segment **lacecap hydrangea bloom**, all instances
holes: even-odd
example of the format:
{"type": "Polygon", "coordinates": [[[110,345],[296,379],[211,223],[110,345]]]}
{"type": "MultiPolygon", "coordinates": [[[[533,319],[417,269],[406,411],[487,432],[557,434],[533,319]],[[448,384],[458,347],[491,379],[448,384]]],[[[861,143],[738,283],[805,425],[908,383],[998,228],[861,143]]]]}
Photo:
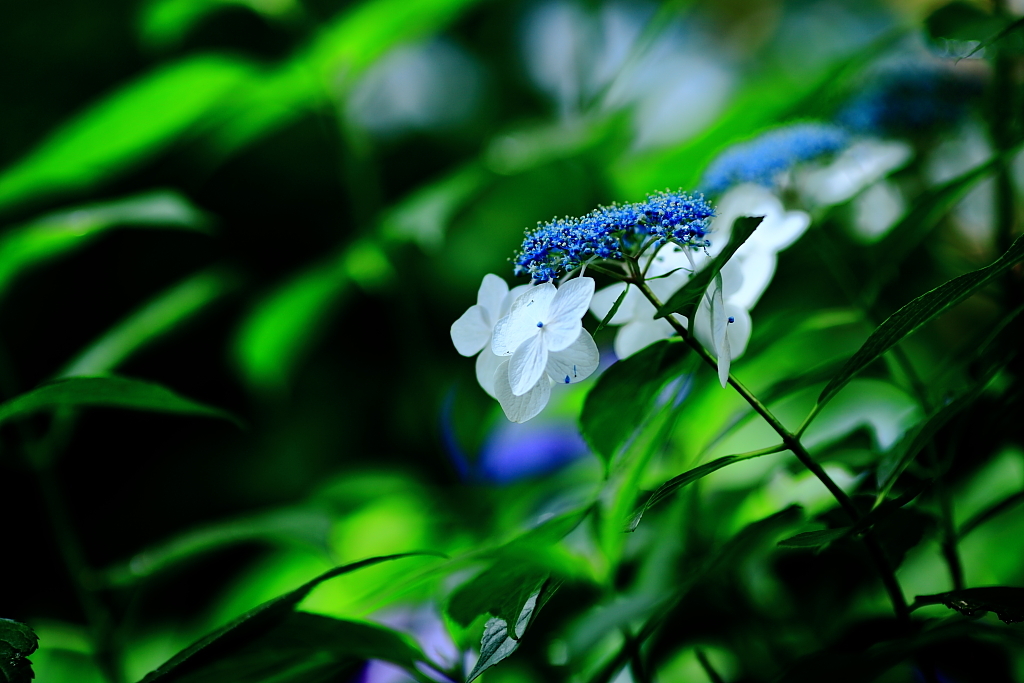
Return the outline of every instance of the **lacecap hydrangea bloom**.
{"type": "Polygon", "coordinates": [[[779,185],[780,178],[797,164],[831,155],[844,149],[850,143],[850,135],[841,127],[825,123],[801,122],[770,130],[750,140],[731,146],[711,162],[706,170],[700,185],[705,194],[716,196],[736,185],[744,183],[753,183],[768,187],[779,185]]]}

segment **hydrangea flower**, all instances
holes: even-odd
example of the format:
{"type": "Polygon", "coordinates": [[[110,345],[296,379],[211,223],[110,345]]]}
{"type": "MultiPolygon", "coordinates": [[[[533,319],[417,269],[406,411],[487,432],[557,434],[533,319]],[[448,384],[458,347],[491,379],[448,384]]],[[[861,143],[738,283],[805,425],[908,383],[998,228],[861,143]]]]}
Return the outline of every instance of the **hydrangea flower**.
{"type": "Polygon", "coordinates": [[[774,129],[748,141],[731,146],[710,163],[701,182],[702,191],[713,196],[719,194],[738,184],[753,183],[769,187],[777,184],[780,176],[797,164],[815,159],[838,152],[849,144],[849,134],[841,127],[829,124],[805,122],[774,129]]]}
{"type": "Polygon", "coordinates": [[[662,192],[649,196],[645,202],[602,207],[581,218],[566,218],[538,224],[536,231],[528,232],[514,261],[516,274],[529,274],[535,282],[551,281],[560,274],[571,272],[592,260],[623,260],[625,251],[636,250],[649,241],[659,245],[669,241],[695,248],[705,248],[708,221],[714,214],[712,207],[702,197],[696,197],[680,192],[662,192]]]}
{"type": "Polygon", "coordinates": [[[909,144],[896,140],[869,139],[858,140],[827,164],[805,166],[795,174],[794,183],[803,200],[809,205],[822,207],[840,203],[850,199],[866,188],[907,164],[913,155],[913,149],[909,144]]]}

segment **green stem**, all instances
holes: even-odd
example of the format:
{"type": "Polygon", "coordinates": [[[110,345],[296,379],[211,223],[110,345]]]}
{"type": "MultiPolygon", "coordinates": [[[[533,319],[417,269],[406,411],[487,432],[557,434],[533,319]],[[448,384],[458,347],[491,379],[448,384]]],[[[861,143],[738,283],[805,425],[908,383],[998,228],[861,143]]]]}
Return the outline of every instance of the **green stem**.
{"type": "MultiPolygon", "coordinates": [[[[854,524],[860,522],[860,514],[851,499],[831,478],[813,458],[800,441],[799,436],[789,431],[773,413],[737,379],[730,373],[728,382],[780,437],[788,449],[792,451],[804,466],[815,475],[834,497],[854,524]]],[[[877,540],[869,532],[862,536],[870,558],[879,574],[897,617],[902,622],[909,622],[909,610],[901,588],[896,580],[894,571],[877,540]]],[[[684,341],[713,369],[717,369],[717,361],[688,331],[672,313],[665,318],[684,341]]],[[[663,309],[663,304],[646,283],[642,281],[632,281],[658,310],[663,309]]]]}

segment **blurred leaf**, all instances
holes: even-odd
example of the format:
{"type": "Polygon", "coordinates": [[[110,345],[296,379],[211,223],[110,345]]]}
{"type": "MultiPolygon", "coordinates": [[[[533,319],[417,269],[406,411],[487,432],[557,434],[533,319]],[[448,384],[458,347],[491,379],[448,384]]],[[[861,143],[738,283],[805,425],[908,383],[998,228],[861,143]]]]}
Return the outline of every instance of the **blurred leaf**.
{"type": "Polygon", "coordinates": [[[295,0],[155,0],[145,4],[140,17],[140,31],[143,41],[156,47],[166,47],[181,40],[191,28],[212,12],[232,5],[246,7],[263,16],[271,19],[294,15],[301,9],[295,0]]]}
{"type": "Polygon", "coordinates": [[[22,417],[39,411],[70,407],[99,406],[172,413],[200,415],[225,419],[240,425],[239,420],[223,410],[187,399],[160,385],[130,378],[114,376],[101,377],[75,377],[51,381],[0,404],[0,423],[13,418],[22,417]]]}
{"type": "Polygon", "coordinates": [[[172,330],[235,287],[238,280],[232,275],[219,269],[198,274],[162,293],[108,331],[84,350],[59,373],[58,377],[82,375],[98,375],[112,372],[131,355],[150,342],[172,330]]]}
{"type": "Polygon", "coordinates": [[[517,650],[522,637],[536,616],[557,589],[557,583],[549,581],[532,592],[525,602],[515,621],[514,630],[510,629],[505,620],[497,617],[491,619],[486,623],[481,642],[479,659],[467,679],[467,683],[471,683],[486,670],[507,658],[517,650]],[[515,637],[509,635],[514,631],[515,637]]]}
{"type": "Polygon", "coordinates": [[[380,625],[337,619],[304,612],[295,612],[286,615],[282,620],[248,642],[224,650],[218,657],[203,664],[197,663],[181,675],[160,680],[174,680],[183,683],[221,683],[227,681],[234,683],[306,683],[313,681],[350,680],[355,665],[370,659],[387,661],[414,671],[415,661],[426,661],[426,656],[403,635],[380,625]]]}
{"type": "MultiPolygon", "coordinates": [[[[286,623],[294,615],[293,610],[315,587],[326,580],[383,562],[409,557],[432,554],[420,552],[375,557],[331,569],[296,589],[264,603],[240,616],[226,625],[212,632],[176,655],[146,676],[141,683],[165,683],[182,680],[192,672],[219,659],[236,648],[253,643],[269,630],[286,623]]],[[[285,625],[284,632],[289,630],[285,625]]]]}
{"type": "Polygon", "coordinates": [[[452,595],[445,610],[453,620],[463,627],[469,626],[477,617],[488,613],[514,625],[528,599],[536,594],[542,584],[548,579],[549,573],[544,569],[528,563],[520,564],[499,559],[495,564],[458,588],[452,595]]]}
{"type": "Polygon", "coordinates": [[[779,541],[777,545],[781,547],[792,548],[814,548],[822,546],[844,537],[851,531],[852,527],[844,527],[842,528],[821,530],[801,533],[789,538],[779,541]]]}
{"type": "Polygon", "coordinates": [[[786,450],[782,444],[778,446],[751,454],[725,456],[699,466],[669,480],[656,489],[630,520],[626,530],[630,532],[635,530],[647,510],[671,495],[676,491],[716,471],[734,463],[786,450]]]}
{"type": "Polygon", "coordinates": [[[34,677],[31,663],[27,658],[38,648],[38,639],[32,629],[25,624],[9,619],[0,618],[0,673],[3,677],[3,683],[30,683],[34,677]]]}
{"type": "Polygon", "coordinates": [[[927,605],[941,604],[968,617],[979,616],[989,611],[995,612],[999,619],[1006,623],[1016,623],[1024,621],[1024,588],[1012,587],[981,587],[972,588],[925,596],[917,596],[911,607],[912,610],[927,605]]]}
{"type": "Polygon", "coordinates": [[[41,195],[85,190],[135,165],[168,145],[190,129],[210,110],[254,74],[251,65],[244,61],[220,56],[205,55],[194,57],[162,67],[121,88],[76,116],[59,128],[24,158],[0,175],[0,210],[41,195]]]}
{"type": "Polygon", "coordinates": [[[466,166],[436,182],[426,185],[402,200],[383,217],[381,224],[381,233],[385,238],[414,241],[424,250],[431,251],[439,249],[444,241],[446,231],[454,216],[469,198],[475,194],[494,177],[474,163],[466,166]]]}
{"type": "Polygon", "coordinates": [[[22,271],[77,249],[108,229],[124,226],[175,228],[205,231],[208,221],[204,214],[179,195],[164,191],[157,191],[106,202],[86,205],[49,214],[24,225],[0,233],[0,295],[22,271]]]}
{"type": "Polygon", "coordinates": [[[643,422],[663,386],[677,373],[689,351],[686,345],[677,341],[659,341],[628,358],[615,363],[604,372],[586,397],[580,417],[580,428],[589,445],[607,464],[643,422]]]}
{"type": "Polygon", "coordinates": [[[888,559],[890,567],[894,570],[900,567],[908,551],[920,543],[935,523],[934,517],[918,508],[897,508],[876,524],[873,533],[881,545],[888,559]]]}
{"type": "Polygon", "coordinates": [[[1008,251],[987,267],[959,276],[920,296],[904,306],[882,323],[847,363],[842,370],[824,389],[818,399],[818,407],[824,405],[858,373],[904,338],[924,324],[975,293],[1024,258],[1024,237],[1018,237],[1008,251]]]}
{"type": "Polygon", "coordinates": [[[255,540],[282,541],[299,544],[327,553],[330,548],[329,542],[334,519],[328,514],[319,510],[297,509],[284,509],[211,524],[179,535],[167,541],[137,553],[126,563],[109,568],[102,575],[102,583],[113,586],[129,584],[154,574],[183,560],[233,544],[255,540]]]}
{"type": "Polygon", "coordinates": [[[981,9],[978,5],[960,1],[955,1],[938,8],[925,19],[925,27],[932,38],[951,38],[959,40],[981,40],[988,37],[1004,28],[1006,22],[992,14],[981,9]]]}
{"type": "Polygon", "coordinates": [[[962,524],[957,534],[957,538],[963,538],[975,529],[986,522],[1024,502],[1024,490],[1010,495],[984,509],[962,524]]]}
{"type": "Polygon", "coordinates": [[[709,264],[692,276],[688,282],[665,302],[656,314],[655,318],[662,318],[672,313],[679,313],[689,319],[694,315],[706,290],[725,264],[761,223],[765,217],[739,217],[733,223],[729,241],[720,253],[709,264]]]}

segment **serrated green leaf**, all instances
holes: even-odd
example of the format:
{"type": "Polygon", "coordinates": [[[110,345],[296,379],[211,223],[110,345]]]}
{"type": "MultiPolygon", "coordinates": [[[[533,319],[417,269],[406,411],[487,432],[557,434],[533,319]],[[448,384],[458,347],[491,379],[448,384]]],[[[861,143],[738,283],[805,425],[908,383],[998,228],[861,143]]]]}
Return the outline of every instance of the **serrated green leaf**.
{"type": "Polygon", "coordinates": [[[1024,621],[1024,588],[1014,587],[981,587],[952,591],[933,595],[917,596],[911,608],[912,610],[927,605],[941,604],[969,617],[979,616],[988,611],[994,612],[1004,623],[1016,623],[1024,621]]]}
{"type": "Polygon", "coordinates": [[[779,541],[777,545],[781,547],[792,548],[814,548],[826,545],[847,535],[851,531],[851,527],[844,527],[842,528],[821,530],[801,533],[789,538],[779,541]]]}
{"type": "Polygon", "coordinates": [[[514,563],[508,558],[500,558],[495,564],[458,588],[449,600],[446,611],[457,624],[466,627],[479,616],[488,613],[509,623],[514,623],[530,596],[535,595],[540,586],[548,579],[549,573],[545,568],[527,564],[514,563]]]}
{"type": "Polygon", "coordinates": [[[71,119],[52,134],[24,158],[0,175],[0,211],[44,194],[66,193],[88,189],[133,166],[167,146],[190,129],[209,111],[255,73],[254,68],[246,61],[219,56],[204,55],[163,66],[122,87],[71,119]]]}
{"type": "Polygon", "coordinates": [[[659,341],[628,358],[616,362],[603,373],[585,399],[580,418],[581,431],[591,448],[608,463],[643,422],[660,390],[680,369],[682,362],[689,352],[689,348],[680,342],[659,341]]]}
{"type": "Polygon", "coordinates": [[[35,676],[30,662],[27,658],[38,648],[38,638],[28,625],[12,620],[0,618],[0,673],[3,677],[3,683],[30,683],[35,676]]]}
{"type": "Polygon", "coordinates": [[[679,313],[688,318],[692,317],[699,305],[702,296],[725,264],[761,223],[765,217],[738,217],[733,224],[729,241],[721,252],[701,270],[694,274],[684,286],[669,298],[657,312],[655,318],[662,318],[672,313],[679,313]]]}
{"type": "Polygon", "coordinates": [[[114,200],[80,206],[46,215],[27,224],[9,229],[0,236],[0,296],[6,290],[17,275],[28,269],[78,249],[105,231],[123,226],[170,228],[205,231],[209,221],[206,215],[175,192],[156,191],[114,200]]]}
{"type": "Polygon", "coordinates": [[[630,288],[630,284],[627,283],[625,287],[618,297],[617,297],[609,311],[600,322],[597,328],[593,331],[592,335],[596,335],[606,327],[618,311],[630,288]]]}
{"type": "Polygon", "coordinates": [[[386,561],[416,556],[426,556],[434,553],[418,552],[376,557],[331,569],[294,590],[268,601],[245,613],[226,625],[212,632],[176,655],[142,679],[142,683],[169,683],[173,681],[191,680],[185,677],[219,659],[237,648],[254,642],[265,632],[285,622],[293,612],[294,608],[318,585],[326,580],[386,561]]]}
{"type": "Polygon", "coordinates": [[[785,448],[781,446],[776,449],[770,449],[749,455],[737,455],[725,456],[699,466],[690,470],[667,481],[654,491],[641,508],[634,513],[627,526],[627,531],[631,532],[635,530],[647,510],[682,488],[718,470],[735,463],[775,452],[779,452],[785,448]]]}
{"type": "Polygon", "coordinates": [[[119,376],[100,377],[74,377],[52,381],[0,404],[0,423],[12,419],[47,410],[93,406],[112,407],[139,410],[207,416],[225,419],[240,425],[239,420],[223,410],[187,399],[161,385],[119,376]]]}
{"type": "Polygon", "coordinates": [[[149,343],[172,330],[234,288],[238,279],[227,271],[213,270],[198,274],[163,292],[140,309],[109,330],[85,349],[56,376],[61,377],[98,375],[112,372],[133,354],[149,343]]]}
{"type": "Polygon", "coordinates": [[[548,581],[538,588],[529,596],[515,620],[514,629],[510,629],[505,620],[497,617],[493,618],[486,623],[481,642],[480,657],[467,679],[467,683],[471,683],[485,671],[507,658],[517,650],[521,639],[540,611],[559,586],[556,582],[548,581]],[[509,634],[514,633],[514,638],[509,634]]]}
{"type": "Polygon", "coordinates": [[[824,389],[818,399],[818,407],[824,405],[858,373],[882,355],[909,334],[978,291],[1024,258],[1024,237],[1018,237],[1009,250],[989,266],[955,278],[913,300],[884,321],[824,389]]]}

